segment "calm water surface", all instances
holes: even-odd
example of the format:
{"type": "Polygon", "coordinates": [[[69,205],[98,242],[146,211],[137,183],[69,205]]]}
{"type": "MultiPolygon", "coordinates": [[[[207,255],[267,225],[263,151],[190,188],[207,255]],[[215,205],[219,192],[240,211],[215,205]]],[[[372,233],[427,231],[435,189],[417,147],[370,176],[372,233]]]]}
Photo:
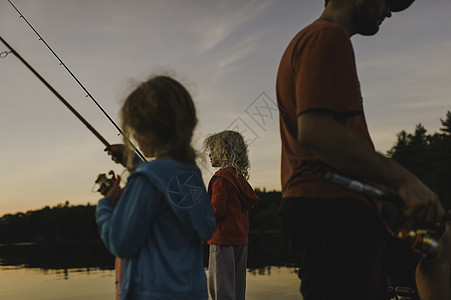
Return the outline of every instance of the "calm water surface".
{"type": "MultiPolygon", "coordinates": [[[[46,244],[26,243],[11,245],[0,245],[0,300],[114,300],[114,258],[105,248],[99,240],[95,243],[50,243],[46,244]]],[[[299,290],[300,282],[293,267],[286,267],[289,260],[284,250],[283,241],[279,233],[250,234],[249,255],[247,281],[247,300],[302,300],[299,290]]],[[[204,254],[208,254],[207,247],[204,254]]],[[[205,255],[205,262],[209,261],[205,255]]]]}
{"type": "MultiPolygon", "coordinates": [[[[95,268],[50,269],[32,268],[27,268],[19,266],[0,266],[0,299],[5,300],[84,300],[110,300],[114,299],[114,271],[95,268]]],[[[299,285],[299,280],[294,272],[294,268],[286,267],[267,267],[248,271],[247,280],[247,300],[298,300],[302,299],[298,291],[299,285]]]]}

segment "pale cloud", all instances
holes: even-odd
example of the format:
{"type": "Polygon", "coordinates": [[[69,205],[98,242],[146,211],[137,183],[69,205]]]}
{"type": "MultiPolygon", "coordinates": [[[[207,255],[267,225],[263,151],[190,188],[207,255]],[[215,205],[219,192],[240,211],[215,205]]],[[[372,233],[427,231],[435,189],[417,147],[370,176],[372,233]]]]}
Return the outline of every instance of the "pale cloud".
{"type": "Polygon", "coordinates": [[[216,47],[224,41],[240,28],[253,21],[257,17],[261,15],[264,11],[274,5],[278,1],[269,1],[253,0],[251,1],[221,1],[217,8],[221,11],[220,16],[216,15],[214,19],[209,20],[212,24],[205,24],[207,30],[201,33],[202,51],[208,51],[216,47]]]}
{"type": "MultiPolygon", "coordinates": [[[[402,103],[397,106],[400,108],[406,108],[425,109],[423,108],[431,109],[439,107],[444,107],[449,106],[447,107],[451,110],[450,100],[448,99],[440,99],[438,100],[430,100],[415,102],[402,103]]],[[[421,99],[430,99],[430,93],[424,92],[426,93],[420,94],[415,94],[416,98],[421,99]]]]}
{"type": "Polygon", "coordinates": [[[365,98],[371,101],[376,101],[382,106],[384,102],[389,108],[396,109],[403,109],[407,108],[412,109],[429,109],[450,107],[451,101],[448,99],[451,94],[451,86],[449,78],[449,73],[451,69],[451,60],[445,59],[451,51],[451,40],[440,40],[434,43],[419,44],[403,51],[391,52],[375,58],[368,57],[364,60],[359,61],[359,71],[364,79],[362,83],[365,98]]]}
{"type": "Polygon", "coordinates": [[[257,51],[259,43],[259,38],[264,35],[263,31],[258,34],[253,35],[235,44],[232,51],[227,51],[226,56],[222,58],[218,61],[218,71],[220,72],[231,71],[227,70],[229,66],[233,64],[238,62],[249,55],[257,51]]]}

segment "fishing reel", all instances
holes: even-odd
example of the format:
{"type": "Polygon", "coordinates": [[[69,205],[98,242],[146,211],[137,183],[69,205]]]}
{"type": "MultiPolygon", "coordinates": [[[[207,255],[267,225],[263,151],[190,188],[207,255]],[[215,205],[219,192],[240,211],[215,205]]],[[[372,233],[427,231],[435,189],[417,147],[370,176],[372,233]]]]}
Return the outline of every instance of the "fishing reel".
{"type": "Polygon", "coordinates": [[[97,179],[96,177],[95,183],[92,189],[92,192],[99,192],[104,196],[107,194],[113,185],[115,180],[115,174],[112,170],[107,174],[111,176],[108,176],[104,173],[98,174],[97,179]]]}
{"type": "Polygon", "coordinates": [[[446,228],[446,223],[451,221],[451,214],[449,211],[439,223],[431,225],[417,224],[407,218],[402,211],[403,201],[399,197],[377,187],[334,173],[327,173],[324,178],[329,181],[342,186],[350,190],[375,198],[382,200],[381,217],[387,229],[393,236],[406,243],[416,252],[421,254],[424,257],[432,257],[436,255],[440,252],[441,246],[440,239],[446,228]]]}
{"type": "Polygon", "coordinates": [[[436,255],[440,252],[441,247],[440,238],[444,231],[445,222],[443,225],[437,226],[437,229],[420,229],[402,230],[402,229],[398,231],[397,238],[405,242],[410,245],[411,249],[420,254],[424,257],[432,257],[436,255]]]}
{"type": "Polygon", "coordinates": [[[418,253],[423,257],[432,257],[440,253],[441,245],[440,239],[445,231],[447,222],[451,221],[451,214],[448,212],[440,222],[436,224],[430,224],[428,225],[415,223],[412,219],[408,219],[403,213],[400,207],[391,203],[385,202],[382,207],[381,215],[388,231],[395,237],[409,245],[412,250],[418,253]]]}
{"type": "Polygon", "coordinates": [[[403,299],[407,300],[411,299],[412,300],[419,299],[419,297],[416,290],[412,288],[403,286],[391,287],[391,285],[388,289],[388,295],[390,300],[403,300],[403,299]]]}

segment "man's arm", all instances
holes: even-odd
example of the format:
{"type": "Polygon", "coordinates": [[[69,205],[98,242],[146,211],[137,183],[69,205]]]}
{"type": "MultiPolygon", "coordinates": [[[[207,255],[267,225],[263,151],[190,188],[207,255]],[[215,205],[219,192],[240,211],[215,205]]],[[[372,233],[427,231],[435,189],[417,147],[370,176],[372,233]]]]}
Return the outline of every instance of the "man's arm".
{"type": "Polygon", "coordinates": [[[298,140],[300,144],[314,153],[327,164],[347,175],[377,182],[396,189],[399,195],[405,201],[404,213],[409,217],[421,222],[432,223],[439,221],[444,216],[444,210],[436,194],[428,188],[415,176],[395,161],[382,155],[360,142],[349,130],[336,120],[332,113],[322,112],[307,112],[298,116],[298,140]]]}

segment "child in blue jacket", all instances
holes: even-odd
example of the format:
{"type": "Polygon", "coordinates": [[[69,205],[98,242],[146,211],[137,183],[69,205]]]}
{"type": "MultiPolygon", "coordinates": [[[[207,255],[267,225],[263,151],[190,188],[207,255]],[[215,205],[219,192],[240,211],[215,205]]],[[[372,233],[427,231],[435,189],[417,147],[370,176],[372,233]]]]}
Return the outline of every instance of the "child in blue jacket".
{"type": "Polygon", "coordinates": [[[191,143],[192,134],[197,122],[195,108],[189,92],[178,81],[166,76],[157,76],[143,83],[128,96],[121,109],[121,117],[125,143],[132,139],[136,141],[143,155],[156,159],[141,164],[132,172],[124,189],[119,187],[120,177],[116,178],[113,187],[105,197],[98,202],[96,217],[101,237],[107,248],[117,257],[122,259],[122,278],[120,299],[186,299],[199,300],[208,298],[206,279],[203,263],[203,253],[202,242],[209,239],[215,226],[215,216],[203,183],[200,171],[194,162],[196,155],[191,143]]]}

